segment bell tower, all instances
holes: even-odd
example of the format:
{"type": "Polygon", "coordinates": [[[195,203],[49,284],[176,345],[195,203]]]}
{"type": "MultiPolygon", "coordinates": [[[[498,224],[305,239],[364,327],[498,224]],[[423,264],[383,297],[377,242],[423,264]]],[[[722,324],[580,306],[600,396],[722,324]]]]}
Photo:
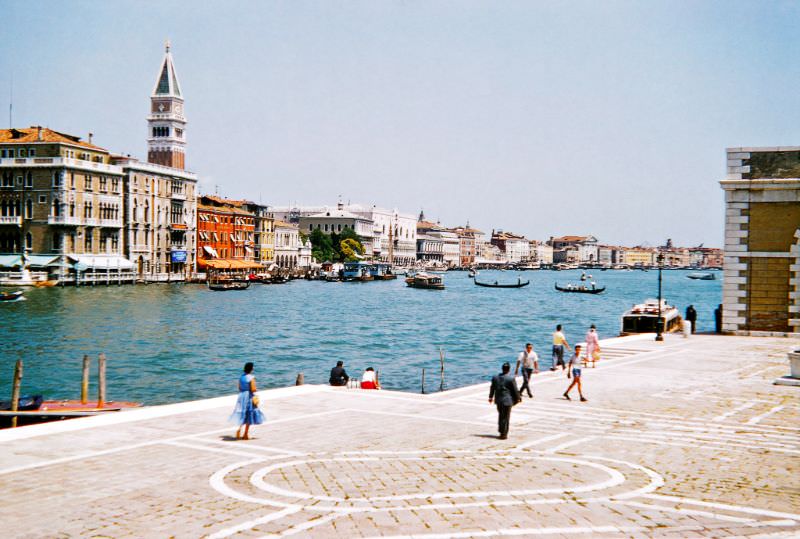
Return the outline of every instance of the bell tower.
{"type": "Polygon", "coordinates": [[[185,153],[186,139],[185,131],[186,121],[183,108],[184,102],[170,51],[170,41],[165,44],[165,54],[157,80],[151,96],[151,109],[148,118],[148,162],[180,169],[185,169],[185,153]]]}

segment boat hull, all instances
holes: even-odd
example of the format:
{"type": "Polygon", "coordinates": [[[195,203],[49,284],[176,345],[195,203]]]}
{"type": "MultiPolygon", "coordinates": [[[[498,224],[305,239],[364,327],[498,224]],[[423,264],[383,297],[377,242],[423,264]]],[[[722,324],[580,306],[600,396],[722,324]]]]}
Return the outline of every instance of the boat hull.
{"type": "Polygon", "coordinates": [[[488,283],[484,283],[474,279],[474,284],[478,286],[484,287],[495,288],[521,288],[529,285],[530,281],[523,282],[510,284],[488,283]]]}

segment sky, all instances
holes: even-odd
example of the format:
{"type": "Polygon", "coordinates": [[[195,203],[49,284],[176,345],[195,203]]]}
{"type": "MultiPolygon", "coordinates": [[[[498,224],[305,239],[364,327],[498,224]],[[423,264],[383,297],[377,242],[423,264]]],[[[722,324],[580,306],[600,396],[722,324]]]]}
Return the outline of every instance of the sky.
{"type": "Polygon", "coordinates": [[[656,246],[671,238],[676,245],[723,245],[725,147],[800,146],[800,2],[684,1],[544,1],[506,2],[441,1],[65,2],[0,0],[0,126],[8,127],[8,105],[13,96],[13,127],[39,125],[85,137],[92,131],[96,145],[145,159],[149,101],[169,39],[185,102],[188,168],[199,175],[201,192],[277,205],[334,205],[338,200],[394,208],[452,226],[469,223],[487,233],[499,228],[541,240],[560,235],[594,235],[601,243],[656,246]]]}

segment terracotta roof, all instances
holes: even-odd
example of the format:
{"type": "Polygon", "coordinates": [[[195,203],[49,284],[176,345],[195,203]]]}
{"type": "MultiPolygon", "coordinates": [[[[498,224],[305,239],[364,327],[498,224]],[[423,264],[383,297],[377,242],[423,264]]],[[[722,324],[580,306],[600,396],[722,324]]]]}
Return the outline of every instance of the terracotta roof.
{"type": "Polygon", "coordinates": [[[560,242],[569,241],[574,242],[579,241],[583,241],[589,238],[591,236],[561,236],[563,237],[559,237],[553,238],[553,241],[562,241],[560,242]]]}
{"type": "Polygon", "coordinates": [[[237,207],[227,205],[221,206],[213,206],[201,204],[197,204],[197,211],[205,211],[211,213],[230,213],[247,216],[254,217],[256,216],[252,213],[237,207]]]}
{"type": "Polygon", "coordinates": [[[24,128],[0,129],[0,143],[17,143],[21,144],[40,143],[58,143],[78,146],[90,149],[107,152],[107,150],[98,146],[80,140],[80,137],[54,131],[48,128],[41,127],[41,140],[39,140],[39,127],[33,126],[29,128],[24,128]]]}
{"type": "Polygon", "coordinates": [[[202,195],[198,198],[202,199],[206,199],[218,204],[239,207],[240,207],[248,202],[244,200],[233,200],[220,197],[213,195],[202,195]]]}
{"type": "Polygon", "coordinates": [[[442,229],[443,227],[439,224],[428,221],[418,221],[417,224],[417,229],[442,229]]]}

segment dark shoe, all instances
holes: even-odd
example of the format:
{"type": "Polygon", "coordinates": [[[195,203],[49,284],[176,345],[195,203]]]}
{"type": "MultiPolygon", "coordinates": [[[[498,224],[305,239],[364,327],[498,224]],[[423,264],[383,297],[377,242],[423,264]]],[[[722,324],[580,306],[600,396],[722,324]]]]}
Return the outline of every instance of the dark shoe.
{"type": "Polygon", "coordinates": [[[551,371],[555,371],[556,369],[555,367],[551,367],[550,370],[551,371]]]}
{"type": "Polygon", "coordinates": [[[581,396],[580,401],[583,402],[587,402],[587,399],[581,396]]]}
{"type": "Polygon", "coordinates": [[[534,395],[530,394],[527,396],[532,399],[534,397],[532,396],[534,395]]]}
{"type": "Polygon", "coordinates": [[[507,434],[502,434],[498,436],[498,439],[502,440],[506,440],[507,438],[507,434]]]}
{"type": "Polygon", "coordinates": [[[563,396],[566,400],[571,400],[571,399],[567,393],[564,393],[563,396]]]}

